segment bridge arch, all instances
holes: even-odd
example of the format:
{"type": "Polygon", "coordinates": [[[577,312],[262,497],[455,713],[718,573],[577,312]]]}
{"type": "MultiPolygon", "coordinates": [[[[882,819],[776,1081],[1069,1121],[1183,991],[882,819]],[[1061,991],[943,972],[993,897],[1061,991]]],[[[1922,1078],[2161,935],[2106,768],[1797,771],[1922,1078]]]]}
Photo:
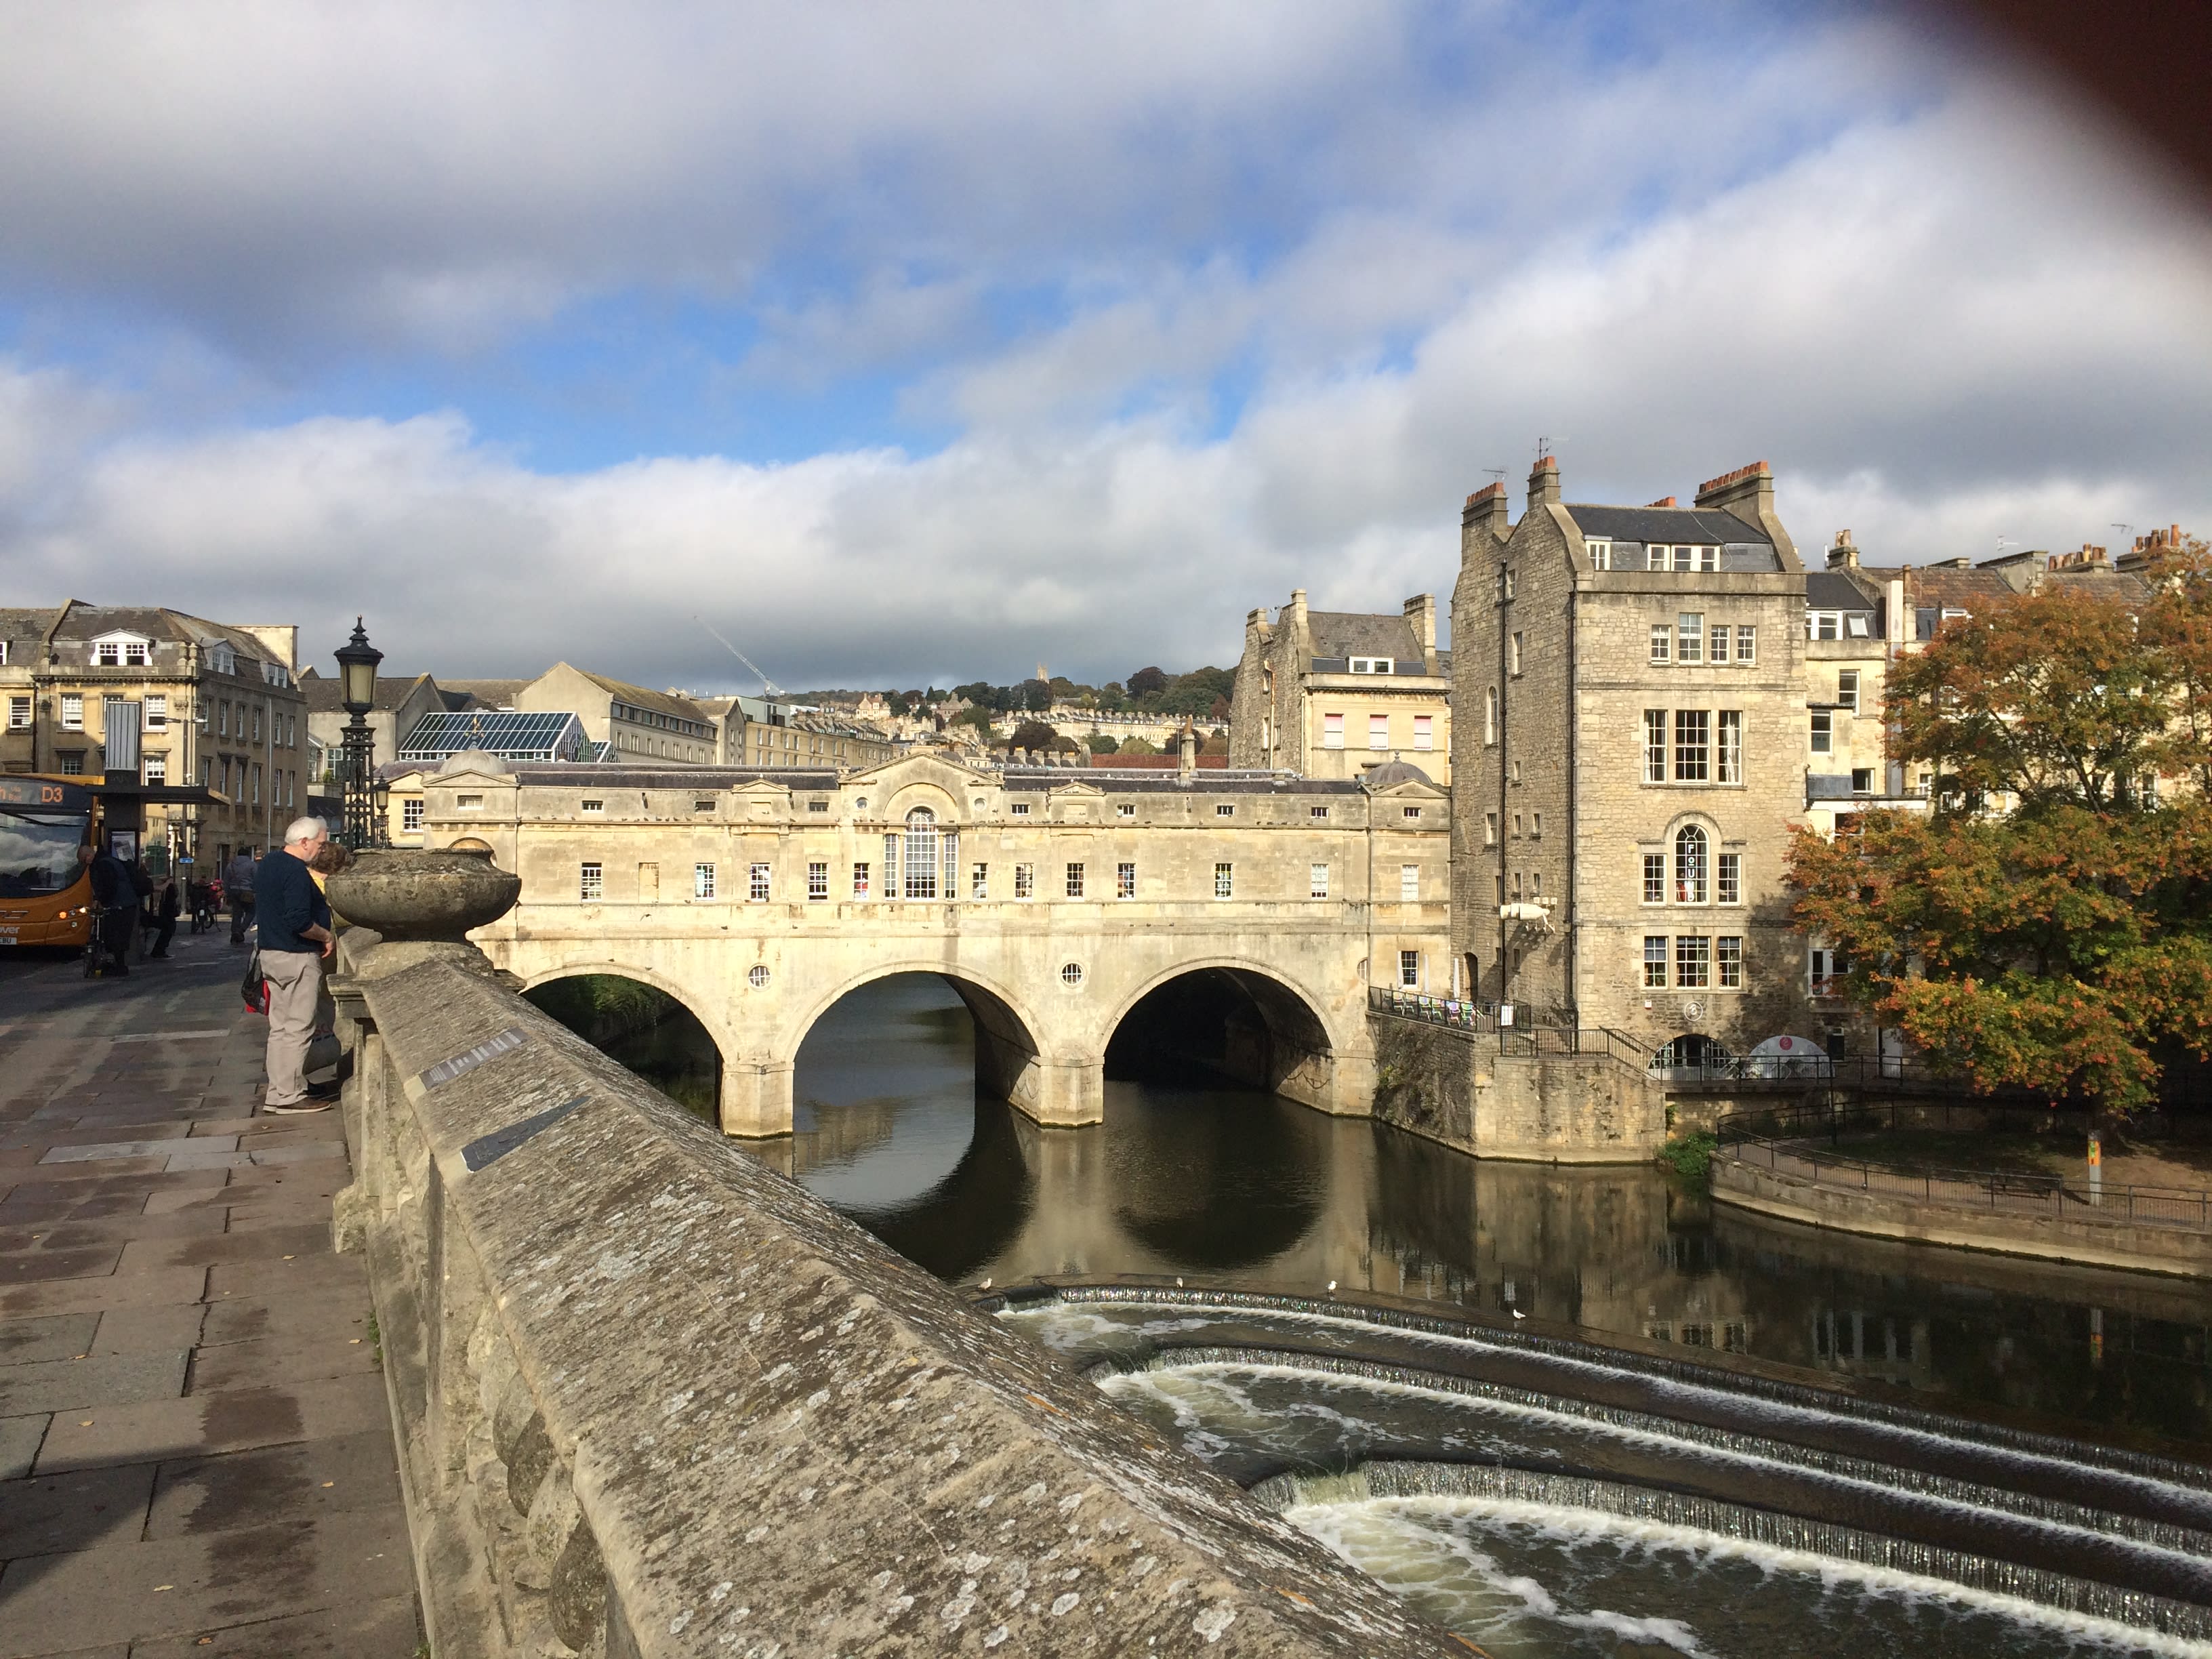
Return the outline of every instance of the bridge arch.
{"type": "Polygon", "coordinates": [[[997,976],[963,964],[949,964],[941,960],[894,958],[877,962],[833,983],[788,1017],[777,1045],[778,1063],[787,1067],[795,1064],[799,1048],[822,1016],[846,996],[866,985],[901,974],[931,974],[943,979],[960,998],[974,1022],[977,1079],[985,1088],[1046,1122],[1069,1079],[1061,1073],[1096,1072],[1097,1067],[1054,1054],[1042,1034],[1049,1027],[1018,992],[997,976]]]}
{"type": "Polygon", "coordinates": [[[1206,1058],[1243,1081],[1329,1111],[1365,1111],[1370,1103],[1358,1097],[1357,1078],[1339,1075],[1340,1061],[1365,1051],[1364,1024],[1355,1038],[1331,1029],[1328,1000],[1273,966],[1237,955],[1187,959],[1157,972],[1124,996],[1103,1029],[1102,1047],[1109,1064],[1117,1063],[1116,1039],[1127,1046],[1141,1038],[1133,1025],[1149,1000],[1159,1011],[1159,999],[1184,980],[1231,989],[1256,1021],[1238,1022],[1232,1015],[1226,1023],[1221,1054],[1206,1058]]]}
{"type": "Polygon", "coordinates": [[[641,1074],[685,1107],[714,1121],[719,1116],[724,1066],[731,1050],[730,1040],[707,1009],[681,985],[653,970],[610,961],[567,964],[544,971],[525,982],[522,994],[543,1012],[641,1074]],[[553,988],[594,980],[624,983],[665,999],[660,1009],[641,1019],[641,1008],[603,997],[596,989],[583,996],[545,995],[553,988]]]}
{"type": "Polygon", "coordinates": [[[566,962],[526,977],[521,989],[526,994],[561,980],[592,976],[602,976],[630,980],[644,984],[670,997],[696,1019],[725,1056],[734,1051],[734,1039],[714,1000],[702,996],[691,988],[652,967],[634,962],[597,959],[566,962]]]}

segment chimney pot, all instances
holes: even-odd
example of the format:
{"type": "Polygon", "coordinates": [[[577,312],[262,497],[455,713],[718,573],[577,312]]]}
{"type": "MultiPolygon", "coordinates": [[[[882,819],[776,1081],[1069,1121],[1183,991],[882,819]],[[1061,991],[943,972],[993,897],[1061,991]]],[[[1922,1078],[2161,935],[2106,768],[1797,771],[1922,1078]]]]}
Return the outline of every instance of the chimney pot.
{"type": "Polygon", "coordinates": [[[1650,508],[1675,508],[1678,505],[1678,500],[1674,495],[1669,495],[1647,504],[1650,508]]]}
{"type": "Polygon", "coordinates": [[[1559,470],[1555,458],[1547,455],[1539,458],[1532,468],[1528,481],[1528,506],[1532,510],[1541,505],[1554,504],[1560,501],[1559,470]]]}

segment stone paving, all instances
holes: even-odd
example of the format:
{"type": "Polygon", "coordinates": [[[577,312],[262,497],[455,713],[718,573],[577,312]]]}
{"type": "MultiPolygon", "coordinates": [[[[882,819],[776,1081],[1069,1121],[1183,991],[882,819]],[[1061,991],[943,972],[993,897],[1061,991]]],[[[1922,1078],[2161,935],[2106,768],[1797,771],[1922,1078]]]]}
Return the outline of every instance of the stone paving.
{"type": "Polygon", "coordinates": [[[222,931],[174,939],[171,961],[140,963],[127,980],[86,982],[74,962],[10,963],[0,982],[0,1658],[161,1659],[215,1654],[238,1659],[411,1659],[420,1641],[410,1547],[364,1267],[331,1250],[331,1199],[350,1176],[340,1114],[267,1117],[259,1111],[264,1022],[242,1012],[235,989],[243,963],[222,931]]]}

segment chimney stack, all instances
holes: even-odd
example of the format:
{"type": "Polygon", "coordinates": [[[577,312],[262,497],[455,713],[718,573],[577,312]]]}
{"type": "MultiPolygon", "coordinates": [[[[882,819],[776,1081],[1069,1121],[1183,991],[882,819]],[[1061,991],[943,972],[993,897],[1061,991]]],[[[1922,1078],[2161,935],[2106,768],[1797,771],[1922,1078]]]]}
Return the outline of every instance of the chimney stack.
{"type": "Polygon", "coordinates": [[[1532,469],[1528,481],[1528,509],[1533,511],[1540,506],[1558,503],[1561,500],[1559,467],[1555,458],[1547,455],[1538,458],[1532,469]]]}
{"type": "MultiPolygon", "coordinates": [[[[1179,786],[1189,787],[1196,771],[1197,742],[1190,718],[1187,715],[1178,738],[1177,775],[1179,786]]],[[[1298,598],[1304,599],[1302,590],[1298,598]]]]}
{"type": "Polygon", "coordinates": [[[1412,627],[1418,646],[1425,656],[1436,651],[1437,609],[1433,594],[1421,594],[1407,599],[1403,604],[1403,613],[1412,627]]]}
{"type": "Polygon", "coordinates": [[[1773,479],[1769,464],[1762,459],[1704,482],[1694,498],[1697,508],[1727,510],[1755,524],[1773,510],[1773,479]]]}
{"type": "Polygon", "coordinates": [[[1826,552],[1826,567],[1832,570],[1860,568],[1859,551],[1853,543],[1851,532],[1847,528],[1837,532],[1833,544],[1826,552]]]}
{"type": "Polygon", "coordinates": [[[1467,496],[1462,516],[1462,558],[1474,550],[1486,553],[1507,539],[1510,532],[1510,512],[1505,485],[1497,481],[1467,496]]]}

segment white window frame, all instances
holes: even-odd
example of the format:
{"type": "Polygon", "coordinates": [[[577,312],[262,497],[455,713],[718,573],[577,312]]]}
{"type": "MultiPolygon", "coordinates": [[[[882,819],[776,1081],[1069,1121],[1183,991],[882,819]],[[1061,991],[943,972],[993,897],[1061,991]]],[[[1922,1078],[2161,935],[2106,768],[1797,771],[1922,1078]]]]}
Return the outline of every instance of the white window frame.
{"type": "Polygon", "coordinates": [[[1389,717],[1388,714],[1370,714],[1368,717],[1368,748],[1370,751],[1386,750],[1389,748],[1389,717]]]}
{"type": "Polygon", "coordinates": [[[1419,990],[1421,982],[1421,958],[1419,951],[1401,950],[1399,953],[1399,973],[1398,982],[1400,988],[1419,990]]]}
{"type": "Polygon", "coordinates": [[[1664,784],[1668,780],[1669,751],[1668,714],[1666,709],[1645,709],[1644,713],[1644,739],[1643,781],[1647,784],[1664,784]]]}
{"type": "Polygon", "coordinates": [[[1664,989],[1668,986],[1671,963],[1671,940],[1667,935],[1644,935],[1643,939],[1640,985],[1644,989],[1664,989]]]}
{"type": "Polygon", "coordinates": [[[1137,896],[1136,864],[1133,861],[1119,861],[1116,866],[1116,900],[1133,900],[1137,896]]]}
{"type": "Polygon", "coordinates": [[[1316,900],[1327,900],[1329,896],[1329,866],[1326,863],[1316,863],[1310,866],[1310,898],[1316,900]]]}
{"type": "Polygon", "coordinates": [[[764,861],[750,862],[748,874],[748,900],[752,902],[765,902],[769,901],[772,893],[771,865],[764,861]]]}
{"type": "Polygon", "coordinates": [[[1434,715],[1418,714],[1413,717],[1414,736],[1413,746],[1416,751],[1432,751],[1434,747],[1434,715]]]}
{"type": "Polygon", "coordinates": [[[1641,854],[1642,880],[1641,903],[1647,906],[1661,906],[1666,904],[1668,888],[1666,853],[1646,853],[1641,854]]]}
{"type": "Polygon", "coordinates": [[[423,826],[424,800],[421,796],[402,798],[401,805],[401,829],[403,833],[415,834],[422,832],[423,826]]]}
{"type": "Polygon", "coordinates": [[[1740,624],[1736,626],[1735,660],[1738,665],[1751,665],[1757,662],[1757,627],[1753,624],[1740,624]]]}
{"type": "Polygon", "coordinates": [[[1401,902],[1418,902],[1420,897],[1419,886],[1419,866],[1416,864],[1401,864],[1399,896],[1401,902]]]}
{"type": "Polygon", "coordinates": [[[1739,935],[1723,935],[1715,937],[1713,959],[1713,988],[1723,990],[1740,990],[1743,988],[1743,937],[1739,935]]]}
{"type": "Polygon", "coordinates": [[[865,860],[854,860],[851,865],[852,892],[853,898],[864,900],[870,897],[872,889],[871,863],[865,860]]]}
{"type": "Polygon", "coordinates": [[[1233,898],[1233,862],[1217,861],[1214,866],[1214,888],[1213,896],[1216,900],[1228,900],[1233,898]]]}
{"type": "Polygon", "coordinates": [[[1834,752],[1834,738],[1832,712],[1826,709],[1817,709],[1809,712],[1808,746],[1810,754],[1832,756],[1834,752]]]}
{"type": "Polygon", "coordinates": [[[972,864],[970,871],[969,896],[972,900],[987,900],[988,896],[988,876],[989,866],[988,862],[976,862],[972,864]]]}
{"type": "Polygon", "coordinates": [[[826,902],[830,896],[830,866],[827,860],[809,860],[807,864],[807,900],[811,902],[826,902]]]}
{"type": "Polygon", "coordinates": [[[716,867],[713,862],[694,862],[694,900],[713,900],[716,896],[716,867]]]}
{"type": "Polygon", "coordinates": [[[1860,672],[1855,669],[1838,672],[1837,703],[1855,716],[1858,714],[1860,707],[1860,672]]]}
{"type": "Polygon", "coordinates": [[[1525,634],[1522,629],[1511,633],[1509,641],[1509,673],[1518,678],[1523,672],[1524,644],[1525,634]]]}
{"type": "Polygon", "coordinates": [[[1665,665],[1672,662],[1674,632],[1672,626],[1665,623],[1654,623],[1650,626],[1648,662],[1652,665],[1665,665]]]}
{"type": "Polygon", "coordinates": [[[1724,906],[1738,906],[1742,903],[1741,853],[1738,851],[1721,851],[1715,858],[1715,903],[1724,906]]]}
{"type": "Polygon", "coordinates": [[[1499,738],[1499,701],[1498,689],[1494,686],[1487,689],[1486,696],[1485,734],[1485,745],[1490,747],[1497,746],[1499,738]]]}
{"type": "Polygon", "coordinates": [[[1613,544],[1609,538],[1585,538],[1585,546],[1595,570],[1609,570],[1612,567],[1613,544]]]}
{"type": "Polygon", "coordinates": [[[1705,656],[1705,613],[1677,613],[1675,655],[1678,662],[1686,665],[1702,665],[1705,656]]]}
{"type": "Polygon", "coordinates": [[[1326,750],[1340,750],[1345,747],[1344,732],[1345,717],[1341,713],[1323,713],[1322,747],[1326,750]]]}
{"type": "Polygon", "coordinates": [[[33,724],[32,696],[27,695],[10,696],[9,725],[10,730],[28,729],[33,724]]]}
{"type": "Polygon", "coordinates": [[[165,730],[168,723],[167,695],[148,695],[143,700],[143,723],[148,730],[165,730]]]}
{"type": "Polygon", "coordinates": [[[1064,896],[1070,900],[1083,900],[1085,896],[1087,871],[1084,861],[1066,861],[1064,867],[1064,896]]]}
{"type": "Polygon", "coordinates": [[[82,693],[62,693],[60,698],[60,726],[64,731],[82,732],[84,728],[84,698],[82,693]]]}
{"type": "Polygon", "coordinates": [[[1034,864],[1018,861],[1014,867],[1014,898],[1018,901],[1033,899],[1035,894],[1034,864]]]}
{"type": "Polygon", "coordinates": [[[1725,665],[1729,662],[1731,630],[1729,624],[1716,623],[1711,625],[1708,631],[1708,662],[1710,665],[1725,665]]]}
{"type": "Polygon", "coordinates": [[[1388,675],[1393,672],[1394,659],[1387,657],[1352,657],[1348,659],[1348,671],[1353,674],[1388,675]]]}
{"type": "Polygon", "coordinates": [[[595,860],[581,862],[580,866],[579,899],[581,902],[599,902],[604,897],[604,864],[595,860]]]}
{"type": "Polygon", "coordinates": [[[1710,709],[1677,709],[1674,711],[1674,781],[1678,783],[1705,784],[1711,782],[1713,723],[1710,709]]]}
{"type": "Polygon", "coordinates": [[[1230,818],[1235,817],[1236,808],[1232,803],[1217,803],[1215,808],[1217,818],[1230,818]]]}
{"type": "Polygon", "coordinates": [[[1741,710],[1723,709],[1716,711],[1714,727],[1714,782],[1723,785],[1741,785],[1745,781],[1743,768],[1743,715],[1741,710]]]}
{"type": "Polygon", "coordinates": [[[167,759],[166,753],[149,753],[143,758],[144,781],[148,785],[166,784],[167,759]]]}

